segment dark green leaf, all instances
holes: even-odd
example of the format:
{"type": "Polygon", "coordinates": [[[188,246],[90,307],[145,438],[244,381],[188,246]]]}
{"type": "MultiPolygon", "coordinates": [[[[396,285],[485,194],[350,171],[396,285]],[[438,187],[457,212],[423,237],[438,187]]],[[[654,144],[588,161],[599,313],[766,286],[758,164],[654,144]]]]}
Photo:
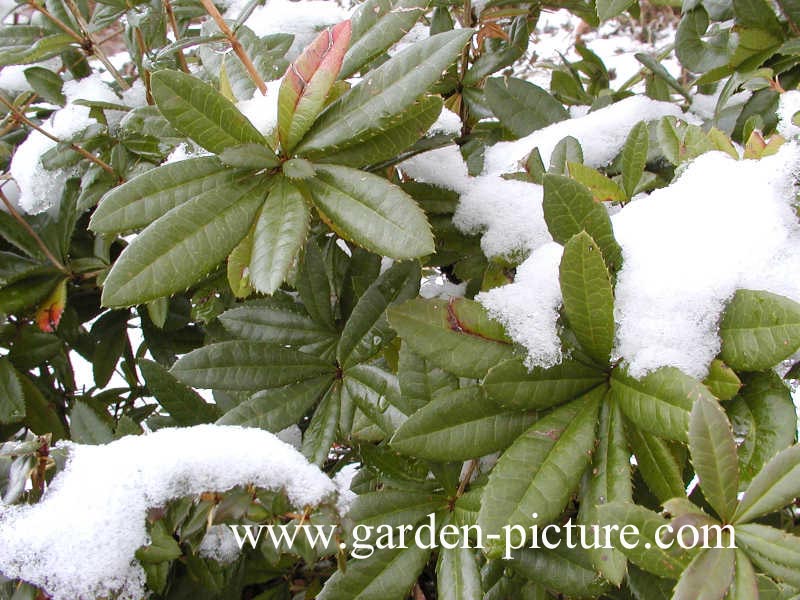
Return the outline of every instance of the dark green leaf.
{"type": "Polygon", "coordinates": [[[518,138],[524,137],[536,130],[568,118],[568,113],[561,104],[545,90],[533,84],[518,78],[492,78],[487,80],[484,91],[486,98],[492,110],[502,124],[518,138]]]}
{"type": "Polygon", "coordinates": [[[154,361],[139,359],[138,364],[150,392],[179,426],[191,426],[212,422],[219,416],[216,406],[206,403],[201,396],[180,382],[168,371],[154,361]]]}

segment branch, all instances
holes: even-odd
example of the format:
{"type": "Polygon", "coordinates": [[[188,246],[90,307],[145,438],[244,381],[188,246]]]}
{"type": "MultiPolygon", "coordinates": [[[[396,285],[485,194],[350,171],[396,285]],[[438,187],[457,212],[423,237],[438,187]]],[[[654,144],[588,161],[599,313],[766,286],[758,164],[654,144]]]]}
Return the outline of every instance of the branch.
{"type": "Polygon", "coordinates": [[[267,89],[265,83],[235,34],[229,27],[216,7],[211,0],[200,0],[203,6],[215,22],[220,30],[229,41],[235,54],[240,59],[252,80],[263,95],[267,95],[267,89]]]}
{"type": "Polygon", "coordinates": [[[44,7],[39,5],[32,0],[28,0],[27,5],[40,13],[47,18],[59,28],[74,39],[83,46],[85,39],[57,17],[51,13],[44,7]]]}
{"type": "Polygon", "coordinates": [[[19,213],[4,193],[0,185],[0,199],[14,219],[18,221],[20,224],[33,239],[50,262],[60,271],[68,275],[71,275],[70,271],[58,260],[31,226],[19,213]]]}
{"type": "Polygon", "coordinates": [[[130,85],[122,76],[109,60],[100,46],[94,39],[90,32],[90,28],[80,11],[73,0],[63,0],[66,5],[82,30],[84,46],[88,45],[89,47],[87,51],[97,57],[107,70],[117,82],[122,90],[130,89],[130,85]]]}
{"type": "MultiPolygon", "coordinates": [[[[175,36],[177,41],[180,37],[177,21],[170,0],[163,0],[164,5],[169,22],[175,36]]],[[[179,65],[185,73],[190,73],[187,62],[182,50],[179,48],[177,52],[179,65]]]]}

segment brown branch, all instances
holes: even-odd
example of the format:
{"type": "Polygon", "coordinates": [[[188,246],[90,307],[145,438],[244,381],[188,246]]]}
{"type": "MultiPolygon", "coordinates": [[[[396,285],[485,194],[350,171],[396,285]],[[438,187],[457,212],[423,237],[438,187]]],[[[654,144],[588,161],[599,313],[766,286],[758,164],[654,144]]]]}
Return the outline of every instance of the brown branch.
{"type": "MultiPolygon", "coordinates": [[[[164,5],[169,23],[174,33],[176,39],[177,41],[180,37],[177,21],[170,0],[163,0],[164,5]]],[[[189,73],[190,71],[185,57],[182,50],[180,47],[177,51],[179,65],[185,73],[189,73]]]]}
{"type": "Polygon", "coordinates": [[[60,271],[66,274],[70,275],[70,271],[58,260],[31,226],[19,213],[2,190],[2,186],[0,186],[0,199],[14,219],[17,220],[20,224],[33,239],[50,262],[60,271]]]}
{"type": "MultiPolygon", "coordinates": [[[[134,30],[136,36],[137,44],[140,50],[140,62],[144,63],[144,55],[149,51],[141,30],[139,27],[135,27],[134,30]]],[[[143,68],[141,74],[145,86],[146,96],[146,101],[148,105],[154,105],[154,100],[151,92],[150,77],[150,72],[143,68]]]]}
{"type": "Polygon", "coordinates": [[[117,175],[113,168],[101,159],[77,144],[70,142],[64,142],[32,121],[10,102],[0,95],[0,103],[6,106],[16,119],[21,122],[32,128],[51,140],[59,144],[66,144],[73,150],[97,165],[107,172],[117,177],[117,175]]]}
{"type": "Polygon", "coordinates": [[[47,10],[45,7],[39,5],[32,0],[27,1],[28,6],[39,12],[59,28],[74,39],[80,44],[83,45],[85,40],[81,35],[73,30],[73,29],[47,10]]]}
{"type": "Polygon", "coordinates": [[[472,459],[469,464],[466,472],[464,476],[460,482],[456,494],[456,498],[460,498],[463,494],[478,464],[478,459],[472,459]]]}
{"type": "Polygon", "coordinates": [[[90,32],[90,28],[79,9],[73,0],[64,0],[64,2],[82,30],[84,46],[88,45],[88,49],[84,47],[87,52],[96,56],[119,85],[121,89],[126,90],[130,88],[130,85],[122,76],[109,60],[100,46],[93,37],[90,32]]]}
{"type": "Polygon", "coordinates": [[[252,80],[263,95],[267,95],[267,90],[266,85],[253,63],[235,34],[229,27],[216,7],[211,0],[200,0],[203,6],[215,22],[222,33],[229,41],[235,54],[240,59],[252,80]]]}

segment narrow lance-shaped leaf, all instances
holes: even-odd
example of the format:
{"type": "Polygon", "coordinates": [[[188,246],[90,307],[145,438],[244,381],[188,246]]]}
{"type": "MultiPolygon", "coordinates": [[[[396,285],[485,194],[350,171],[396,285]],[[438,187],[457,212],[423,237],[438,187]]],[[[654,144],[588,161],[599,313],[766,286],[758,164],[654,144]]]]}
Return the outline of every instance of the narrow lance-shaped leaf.
{"type": "Polygon", "coordinates": [[[0,359],[0,423],[10,423],[18,421],[24,418],[25,414],[25,399],[20,381],[17,375],[16,371],[7,357],[4,357],[0,359]]]}
{"type": "MultiPolygon", "coordinates": [[[[622,413],[616,403],[607,396],[600,409],[600,414],[597,437],[599,442],[594,454],[592,463],[586,473],[582,490],[579,517],[579,522],[589,527],[597,522],[597,511],[599,506],[609,502],[630,502],[632,498],[632,489],[630,467],[630,455],[626,438],[622,413]]],[[[620,586],[626,571],[626,558],[617,549],[601,547],[596,549],[593,544],[589,551],[594,566],[608,581],[620,586]]]]}
{"type": "Polygon", "coordinates": [[[490,319],[483,308],[476,302],[461,298],[455,298],[447,302],[439,299],[429,300],[418,298],[389,309],[388,313],[390,324],[410,347],[415,352],[433,364],[456,375],[473,378],[482,378],[491,367],[512,357],[512,347],[501,326],[490,319]]]}
{"type": "Polygon", "coordinates": [[[333,332],[314,321],[299,305],[281,303],[274,300],[259,300],[237,306],[221,314],[218,319],[225,329],[233,335],[242,339],[299,347],[318,342],[331,337],[333,332]]]}
{"type": "Polygon", "coordinates": [[[564,311],[571,327],[583,349],[594,359],[603,365],[609,361],[614,339],[614,298],[610,277],[599,248],[587,232],[581,232],[571,238],[565,246],[561,261],[559,278],[563,297],[564,311]]]}
{"type": "Polygon", "coordinates": [[[439,592],[437,598],[441,600],[469,600],[482,597],[482,591],[480,575],[475,550],[465,545],[465,539],[454,548],[447,547],[440,550],[437,565],[437,588],[439,592]]]}
{"type": "Polygon", "coordinates": [[[332,86],[336,79],[350,41],[351,27],[350,21],[344,21],[331,28],[322,31],[289,67],[282,81],[278,95],[278,131],[283,151],[288,154],[305,135],[322,109],[332,86]]]}
{"type": "MultiPolygon", "coordinates": [[[[556,519],[565,507],[570,495],[577,487],[584,470],[591,460],[599,405],[606,390],[597,388],[584,397],[556,409],[520,436],[501,456],[491,473],[482,498],[478,521],[485,534],[503,534],[502,528],[507,525],[519,525],[526,528],[532,525],[548,523],[556,519]]],[[[512,530],[509,534],[516,543],[520,536],[528,534],[512,530]]]]}
{"type": "Polygon", "coordinates": [[[70,412],[69,418],[71,438],[78,443],[93,445],[103,444],[109,442],[113,439],[113,435],[110,425],[105,421],[90,407],[84,401],[77,401],[70,412]]]}
{"type": "Polygon", "coordinates": [[[412,412],[421,408],[433,399],[436,394],[441,391],[451,391],[458,388],[458,378],[451,374],[432,365],[429,361],[414,353],[407,344],[402,344],[399,354],[398,365],[398,381],[404,399],[412,412]]]}
{"type": "Polygon", "coordinates": [[[673,594],[673,600],[722,600],[731,584],[734,573],[736,551],[734,547],[715,548],[711,547],[700,552],[681,575],[673,594]]]}
{"type": "Polygon", "coordinates": [[[639,472],[650,490],[662,503],[672,498],[680,497],[685,494],[685,486],[682,477],[681,467],[665,441],[632,425],[627,428],[627,438],[635,455],[639,472]]]}
{"type": "Polygon", "coordinates": [[[512,569],[528,580],[537,582],[541,587],[541,595],[534,596],[531,600],[545,600],[551,596],[544,589],[556,590],[571,598],[593,598],[604,597],[604,592],[608,591],[609,585],[593,566],[588,552],[579,545],[573,548],[568,548],[562,532],[558,547],[553,549],[537,548],[539,549],[527,548],[514,552],[510,565],[512,569]]]}
{"type": "Polygon", "coordinates": [[[646,122],[642,121],[635,125],[630,132],[623,148],[621,157],[622,177],[623,188],[630,199],[636,190],[638,185],[642,178],[646,164],[649,146],[649,137],[648,126],[646,122]]]}
{"type": "Polygon", "coordinates": [[[739,480],[738,473],[738,460],[735,441],[728,419],[716,400],[702,397],[696,400],[691,412],[689,426],[689,446],[693,465],[698,476],[703,495],[722,519],[727,522],[732,517],[737,505],[737,496],[739,480]]]}
{"type": "Polygon", "coordinates": [[[795,498],[800,497],[800,445],[794,445],[780,452],[755,476],[746,490],[734,516],[733,520],[738,523],[747,522],[780,509],[792,502],[795,498]]]}
{"type": "Polygon", "coordinates": [[[186,289],[222,261],[245,235],[264,196],[263,184],[257,181],[253,185],[226,190],[214,190],[198,196],[173,209],[144,230],[123,252],[115,263],[104,283],[102,301],[105,306],[128,306],[153,300],[186,289]]]}
{"type": "Polygon", "coordinates": [[[742,549],[759,569],[773,578],[786,583],[794,587],[800,587],[800,537],[769,526],[753,523],[744,523],[736,526],[735,530],[737,546],[742,549]]]}
{"type": "Polygon", "coordinates": [[[736,555],[735,560],[734,576],[726,600],[750,600],[759,596],[758,585],[755,571],[751,562],[746,553],[742,550],[737,548],[735,551],[736,555]]]}
{"type": "Polygon", "coordinates": [[[509,408],[528,410],[549,408],[577,398],[605,381],[607,376],[603,371],[566,358],[559,364],[547,369],[538,367],[528,370],[522,358],[513,358],[491,368],[483,381],[483,386],[492,401],[509,408]]]}
{"type": "Polygon", "coordinates": [[[505,448],[536,420],[536,413],[512,412],[495,405],[487,400],[479,387],[469,387],[441,394],[414,414],[400,426],[391,441],[391,446],[407,455],[433,460],[444,461],[463,460],[480,457],[505,448]]]}
{"type": "Polygon", "coordinates": [[[409,107],[441,77],[442,73],[456,58],[472,34],[471,29],[461,29],[438,34],[416,43],[399,53],[371,72],[357,85],[329,106],[320,116],[296,150],[299,156],[309,152],[335,150],[343,143],[368,131],[383,129],[394,116],[409,107]]]}
{"type": "Polygon", "coordinates": [[[218,415],[216,406],[209,404],[198,394],[180,382],[170,373],[156,362],[142,359],[138,361],[138,365],[146,382],[150,392],[179,426],[190,426],[212,422],[218,415]]]}
{"type": "Polygon", "coordinates": [[[249,271],[250,280],[255,289],[265,294],[272,294],[284,281],[306,238],[310,219],[310,210],[300,191],[283,177],[274,183],[255,225],[249,271]]]}
{"type": "Polygon", "coordinates": [[[195,387],[210,389],[252,391],[277,387],[334,372],[334,366],[312,355],[267,343],[244,341],[229,341],[203,346],[181,357],[171,369],[172,374],[182,381],[195,387]]]}
{"type": "Polygon", "coordinates": [[[302,449],[303,454],[313,463],[320,465],[328,458],[331,448],[336,439],[340,419],[342,387],[341,381],[336,381],[327,391],[315,412],[303,436],[302,449]]]}
{"type": "Polygon", "coordinates": [[[228,147],[249,143],[266,144],[266,140],[242,113],[227,99],[210,85],[191,75],[175,70],[161,70],[152,74],[150,79],[153,98],[164,117],[177,129],[211,152],[219,154],[228,147]]]}
{"type": "Polygon", "coordinates": [[[408,33],[419,18],[423,15],[429,4],[429,0],[368,0],[359,6],[352,18],[352,44],[346,55],[342,66],[341,77],[347,78],[384,52],[408,33]]]}
{"type": "Polygon", "coordinates": [[[566,119],[569,115],[561,103],[543,89],[527,81],[516,78],[503,78],[495,77],[487,80],[484,91],[486,99],[495,115],[500,121],[502,125],[508,129],[517,137],[524,137],[536,130],[566,119]]]}
{"type": "Polygon", "coordinates": [[[410,196],[381,177],[346,167],[330,165],[317,165],[315,178],[308,181],[308,191],[321,216],[331,228],[344,238],[376,253],[400,259],[420,257],[434,252],[434,243],[429,224],[423,212],[410,196]]]}

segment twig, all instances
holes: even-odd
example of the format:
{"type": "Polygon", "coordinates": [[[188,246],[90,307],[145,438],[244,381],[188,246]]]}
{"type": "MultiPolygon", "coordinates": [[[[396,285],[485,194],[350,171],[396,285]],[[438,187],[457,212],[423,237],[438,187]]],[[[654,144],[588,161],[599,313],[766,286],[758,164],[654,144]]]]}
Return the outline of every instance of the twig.
{"type": "Polygon", "coordinates": [[[211,0],[200,0],[203,6],[215,22],[222,33],[229,41],[234,52],[243,64],[249,75],[263,96],[267,94],[267,88],[265,83],[234,32],[230,29],[218,10],[211,0]]]}
{"type": "Polygon", "coordinates": [[[31,226],[19,213],[2,190],[2,186],[0,186],[0,199],[14,219],[18,221],[21,225],[34,240],[48,260],[60,271],[66,274],[71,275],[70,271],[58,260],[31,226]]]}
{"type": "MultiPolygon", "coordinates": [[[[462,138],[468,136],[471,132],[471,128],[468,124],[469,118],[469,108],[464,99],[462,90],[459,107],[459,116],[462,124],[461,133],[462,138]]],[[[471,47],[471,40],[462,51],[460,65],[460,76],[462,80],[468,72],[471,47]]],[[[463,15],[464,27],[471,28],[473,24],[472,15],[472,4],[471,0],[464,0],[463,5],[463,15]]]]}
{"type": "Polygon", "coordinates": [[[460,482],[456,494],[456,498],[460,498],[463,494],[478,464],[478,459],[472,459],[469,464],[466,472],[464,476],[460,482]]]}
{"type": "MultiPolygon", "coordinates": [[[[177,41],[180,37],[177,21],[170,0],[163,0],[163,2],[170,25],[174,33],[176,39],[177,41]]],[[[185,73],[190,73],[187,62],[182,50],[180,47],[177,51],[179,65],[185,73]]]]}
{"type": "Polygon", "coordinates": [[[77,144],[70,142],[64,142],[29,119],[16,107],[6,99],[0,95],[0,102],[7,107],[18,121],[22,122],[51,140],[59,144],[66,144],[73,150],[97,165],[107,172],[117,177],[117,175],[113,168],[101,159],[77,144]]]}
{"type": "MultiPolygon", "coordinates": [[[[146,101],[148,105],[154,105],[154,100],[151,92],[150,77],[150,72],[145,69],[141,69],[141,75],[145,86],[146,96],[146,101]]],[[[140,51],[140,61],[144,63],[144,55],[149,52],[149,48],[148,48],[141,30],[139,27],[135,27],[134,30],[140,51]]]]}
{"type": "Polygon", "coordinates": [[[96,56],[120,86],[124,90],[130,89],[130,85],[122,76],[109,60],[100,46],[94,39],[90,32],[90,28],[79,9],[75,4],[74,0],[64,0],[64,2],[72,14],[82,31],[83,36],[84,48],[87,52],[96,56]]]}
{"type": "Polygon", "coordinates": [[[67,34],[77,41],[79,44],[84,45],[85,39],[57,17],[51,13],[44,7],[39,5],[33,0],[28,0],[28,6],[37,11],[50,20],[54,24],[67,34]]]}

